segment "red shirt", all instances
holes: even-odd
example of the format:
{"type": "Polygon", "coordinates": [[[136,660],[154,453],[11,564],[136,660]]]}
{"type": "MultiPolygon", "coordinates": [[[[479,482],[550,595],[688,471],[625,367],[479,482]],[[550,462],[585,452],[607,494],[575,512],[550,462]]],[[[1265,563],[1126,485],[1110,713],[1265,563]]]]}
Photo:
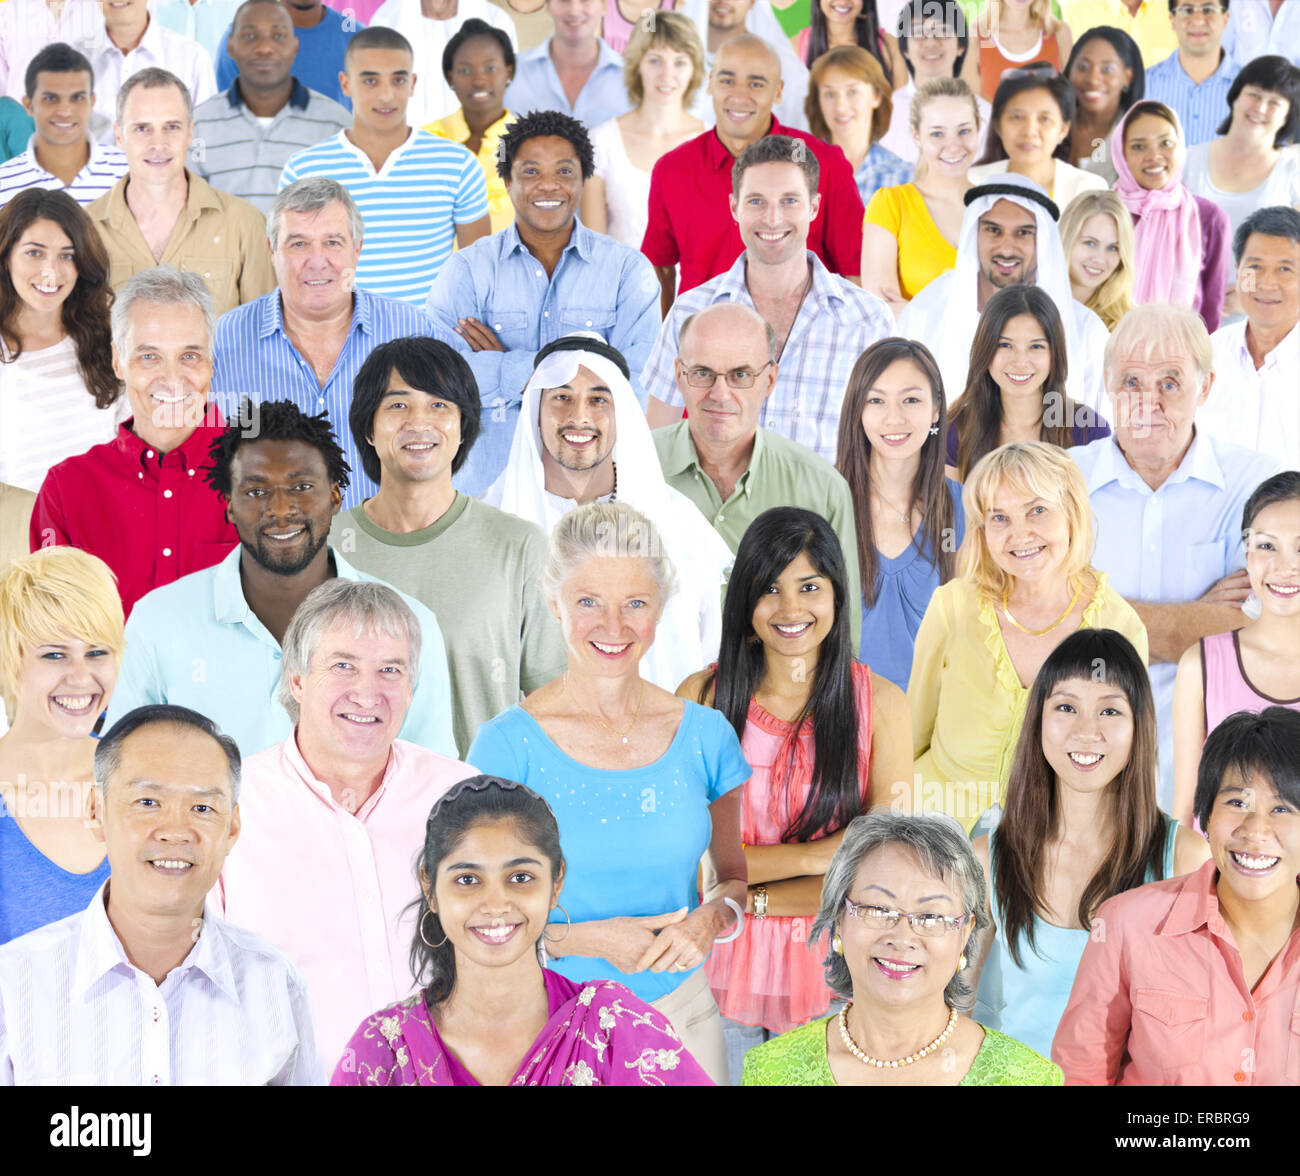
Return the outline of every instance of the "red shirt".
{"type": "MultiPolygon", "coordinates": [[[[712,129],[665,154],[654,166],[650,185],[648,224],[641,251],[656,268],[681,264],[680,293],[729,270],[745,248],[730,209],[734,158],[712,129]]],[[[833,273],[854,277],[860,274],[864,209],[851,166],[839,147],[831,146],[802,131],[781,125],[773,116],[769,132],[801,139],[811,150],[819,163],[820,208],[810,225],[807,245],[833,273]]]]}
{"type": "Polygon", "coordinates": [[[208,449],[225,426],[200,425],[183,444],[162,456],[131,432],[131,420],[120,426],[116,439],[52,466],[41,487],[32,512],[29,536],[32,551],[51,544],[75,546],[102,559],[115,573],[127,617],[136,601],[153,589],[218,563],[239,540],[235,528],[225,520],[225,501],[209,486],[200,467],[210,465],[208,449]]]}

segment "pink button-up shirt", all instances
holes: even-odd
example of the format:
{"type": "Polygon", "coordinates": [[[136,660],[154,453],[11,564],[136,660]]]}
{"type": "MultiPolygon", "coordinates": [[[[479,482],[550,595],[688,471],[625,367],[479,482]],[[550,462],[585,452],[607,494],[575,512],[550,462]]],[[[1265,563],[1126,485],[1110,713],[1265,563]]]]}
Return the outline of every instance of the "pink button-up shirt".
{"type": "Polygon", "coordinates": [[[1108,900],[1099,909],[1052,1047],[1052,1060],[1062,1067],[1067,1085],[1300,1085],[1300,930],[1296,930],[1252,991],[1244,979],[1241,955],[1221,914],[1216,892],[1217,868],[1212,860],[1192,874],[1145,885],[1108,900]]]}
{"type": "Polygon", "coordinates": [[[244,760],[240,804],[242,831],[213,893],[226,920],[275,944],[296,964],[308,984],[321,1059],[333,1067],[350,1037],[368,1016],[413,992],[408,955],[415,932],[414,913],[402,914],[419,892],[416,865],[431,807],[454,783],[478,773],[469,766],[404,741],[394,741],[381,785],[354,814],[335,802],[328,786],[316,779],[292,737],[244,760]]]}

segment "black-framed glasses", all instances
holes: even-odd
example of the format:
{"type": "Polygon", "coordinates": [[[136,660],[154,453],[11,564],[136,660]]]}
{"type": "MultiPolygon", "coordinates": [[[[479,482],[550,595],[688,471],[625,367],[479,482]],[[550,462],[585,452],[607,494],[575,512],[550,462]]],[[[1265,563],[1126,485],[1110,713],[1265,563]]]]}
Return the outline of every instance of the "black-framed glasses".
{"type": "Polygon", "coordinates": [[[894,928],[901,918],[907,918],[913,931],[923,937],[939,937],[962,928],[973,916],[969,914],[958,916],[949,916],[928,912],[914,913],[868,904],[855,904],[846,895],[844,902],[851,915],[871,931],[884,931],[894,928]]]}
{"type": "Polygon", "coordinates": [[[1040,61],[1027,66],[1004,70],[1000,76],[1001,80],[1013,79],[1022,77],[1047,78],[1057,76],[1057,69],[1050,62],[1040,61]]]}
{"type": "Polygon", "coordinates": [[[702,389],[712,387],[719,376],[723,377],[727,385],[735,390],[752,388],[758,376],[768,367],[773,364],[770,360],[756,370],[741,367],[724,373],[702,366],[684,367],[684,376],[689,386],[702,389]]]}
{"type": "Polygon", "coordinates": [[[1174,15],[1187,20],[1198,15],[1207,20],[1224,11],[1221,5],[1205,3],[1200,5],[1182,4],[1173,9],[1174,15]]]}

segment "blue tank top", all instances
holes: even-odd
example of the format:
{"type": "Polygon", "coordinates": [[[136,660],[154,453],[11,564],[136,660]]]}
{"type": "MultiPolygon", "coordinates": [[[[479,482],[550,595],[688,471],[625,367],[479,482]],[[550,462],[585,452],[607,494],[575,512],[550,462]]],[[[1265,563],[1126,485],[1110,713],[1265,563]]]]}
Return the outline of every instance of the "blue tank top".
{"type": "Polygon", "coordinates": [[[107,858],[90,873],[78,874],[64,870],[36,848],[0,800],[0,944],[86,909],[109,875],[107,858]]]}

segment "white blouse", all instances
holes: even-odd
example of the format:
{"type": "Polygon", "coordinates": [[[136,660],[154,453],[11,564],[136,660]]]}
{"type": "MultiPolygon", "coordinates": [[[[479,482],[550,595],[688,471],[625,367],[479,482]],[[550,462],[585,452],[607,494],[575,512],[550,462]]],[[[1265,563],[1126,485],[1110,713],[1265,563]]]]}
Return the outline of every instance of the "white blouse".
{"type": "Polygon", "coordinates": [[[1234,233],[1239,226],[1252,212],[1265,207],[1282,205],[1292,207],[1300,206],[1300,144],[1283,148],[1277,162],[1262,184],[1248,191],[1234,192],[1222,191],[1213,184],[1210,174],[1209,157],[1210,142],[1205,142],[1188,149],[1183,182],[1193,194],[1207,199],[1221,207],[1227,213],[1234,233]]]}
{"type": "Polygon", "coordinates": [[[651,175],[633,165],[627,153],[616,118],[597,124],[590,134],[595,160],[595,174],[604,181],[608,236],[636,250],[641,248],[648,222],[648,204],[651,175]]]}

